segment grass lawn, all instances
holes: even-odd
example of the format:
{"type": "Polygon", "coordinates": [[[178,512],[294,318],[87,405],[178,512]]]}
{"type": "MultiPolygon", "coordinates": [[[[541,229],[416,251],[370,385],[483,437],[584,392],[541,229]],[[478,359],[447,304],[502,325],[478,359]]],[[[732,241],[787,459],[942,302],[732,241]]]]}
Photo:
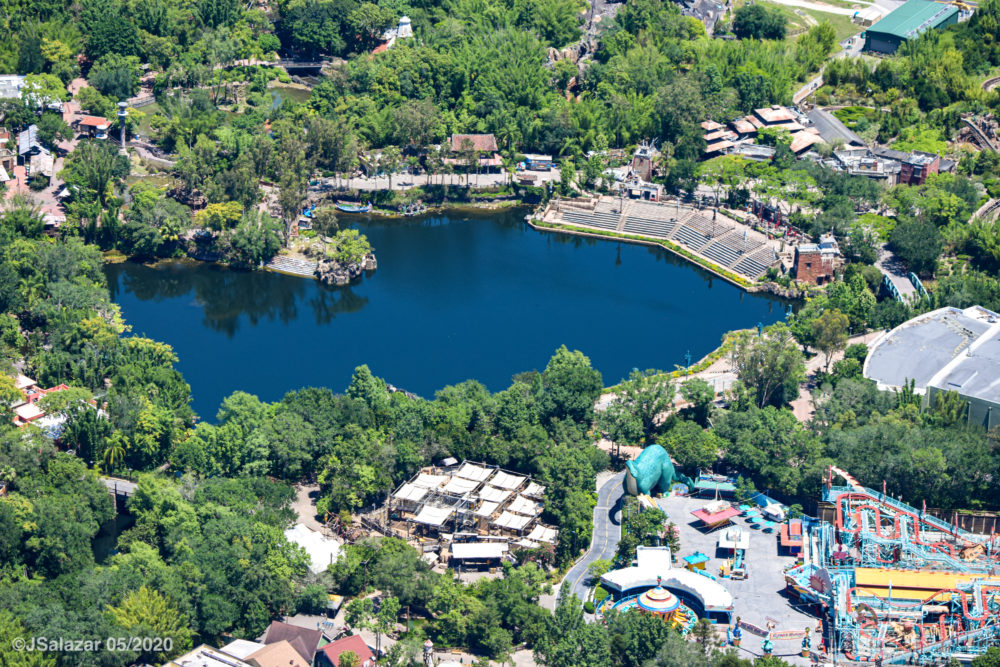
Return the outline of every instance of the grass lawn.
{"type": "Polygon", "coordinates": [[[809,9],[802,9],[802,11],[810,16],[820,23],[825,21],[830,23],[835,30],[838,43],[846,38],[857,34],[864,30],[863,27],[852,22],[850,17],[836,14],[832,14],[809,9]]]}
{"type": "Polygon", "coordinates": [[[144,115],[137,127],[137,134],[147,139],[151,137],[152,133],[150,127],[150,121],[151,117],[160,111],[159,103],[155,103],[138,109],[135,111],[140,112],[144,115]]]}
{"type": "MultiPolygon", "coordinates": [[[[762,4],[781,13],[786,19],[788,23],[788,38],[793,39],[805,32],[813,25],[812,20],[818,24],[825,21],[831,24],[835,31],[838,42],[850,36],[860,33],[864,28],[853,23],[850,17],[811,9],[796,8],[764,0],[760,0],[762,4]]],[[[854,5],[847,0],[836,0],[837,5],[849,7],[854,5]]],[[[824,0],[830,4],[835,4],[829,0],[824,0]]]]}

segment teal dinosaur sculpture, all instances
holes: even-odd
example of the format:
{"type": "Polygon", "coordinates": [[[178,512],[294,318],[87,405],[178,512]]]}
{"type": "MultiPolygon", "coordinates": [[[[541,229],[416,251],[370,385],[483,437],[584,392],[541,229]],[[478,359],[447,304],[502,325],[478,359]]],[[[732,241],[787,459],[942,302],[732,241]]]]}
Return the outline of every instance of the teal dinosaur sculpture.
{"type": "Polygon", "coordinates": [[[681,482],[693,488],[693,480],[677,472],[666,450],[661,445],[655,444],[645,448],[635,460],[626,462],[626,472],[624,482],[624,488],[626,493],[633,496],[649,494],[651,490],[656,489],[661,493],[667,493],[675,482],[681,482]]]}

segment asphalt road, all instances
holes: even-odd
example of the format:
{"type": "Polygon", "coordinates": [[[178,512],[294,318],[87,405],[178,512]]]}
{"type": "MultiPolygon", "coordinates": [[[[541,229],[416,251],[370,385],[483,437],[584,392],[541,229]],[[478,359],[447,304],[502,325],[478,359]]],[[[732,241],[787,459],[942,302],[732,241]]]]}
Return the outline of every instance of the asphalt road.
{"type": "Polygon", "coordinates": [[[570,582],[572,592],[582,601],[586,600],[589,591],[587,571],[591,563],[599,559],[613,559],[621,534],[621,499],[624,494],[622,484],[625,472],[617,473],[598,490],[598,501],[594,511],[594,524],[592,542],[589,550],[581,560],[580,559],[563,580],[570,582]]]}

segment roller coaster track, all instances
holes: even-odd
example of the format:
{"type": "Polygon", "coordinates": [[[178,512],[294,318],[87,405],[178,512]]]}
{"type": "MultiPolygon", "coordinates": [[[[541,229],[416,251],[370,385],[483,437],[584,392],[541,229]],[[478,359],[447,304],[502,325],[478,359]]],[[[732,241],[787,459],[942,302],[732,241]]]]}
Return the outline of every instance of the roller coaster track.
{"type": "Polygon", "coordinates": [[[988,91],[992,90],[997,87],[1000,83],[1000,76],[996,76],[985,80],[982,84],[983,90],[988,91]]]}
{"type": "Polygon", "coordinates": [[[975,213],[973,217],[988,220],[995,218],[1000,211],[1000,199],[990,199],[975,213]]]}
{"type": "Polygon", "coordinates": [[[979,141],[981,147],[997,152],[997,148],[987,136],[982,131],[978,126],[967,118],[963,118],[962,120],[965,125],[971,128],[979,141]]]}

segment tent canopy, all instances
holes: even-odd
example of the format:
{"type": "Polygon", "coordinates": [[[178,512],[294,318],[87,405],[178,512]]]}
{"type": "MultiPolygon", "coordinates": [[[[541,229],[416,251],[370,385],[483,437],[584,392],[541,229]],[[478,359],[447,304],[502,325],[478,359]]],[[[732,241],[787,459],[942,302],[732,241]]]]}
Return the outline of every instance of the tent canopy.
{"type": "Polygon", "coordinates": [[[453,512],[451,508],[436,507],[428,505],[423,507],[414,519],[414,521],[428,525],[435,526],[440,526],[447,521],[453,512]]]}

